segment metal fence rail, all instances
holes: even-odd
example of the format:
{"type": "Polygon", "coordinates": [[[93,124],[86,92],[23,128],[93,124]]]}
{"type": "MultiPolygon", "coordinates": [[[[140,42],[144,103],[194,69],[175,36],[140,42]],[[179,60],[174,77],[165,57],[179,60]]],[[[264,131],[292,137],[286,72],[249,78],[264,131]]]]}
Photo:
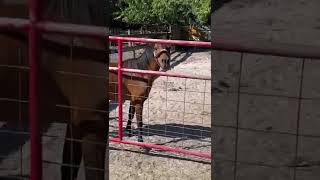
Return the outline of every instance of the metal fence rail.
{"type": "Polygon", "coordinates": [[[215,50],[230,51],[247,53],[262,54],[267,55],[282,56],[289,57],[302,58],[319,59],[320,55],[319,48],[315,46],[306,45],[290,44],[285,43],[269,42],[261,40],[253,39],[242,39],[237,37],[221,36],[217,36],[213,35],[214,39],[212,43],[212,48],[215,50]]]}

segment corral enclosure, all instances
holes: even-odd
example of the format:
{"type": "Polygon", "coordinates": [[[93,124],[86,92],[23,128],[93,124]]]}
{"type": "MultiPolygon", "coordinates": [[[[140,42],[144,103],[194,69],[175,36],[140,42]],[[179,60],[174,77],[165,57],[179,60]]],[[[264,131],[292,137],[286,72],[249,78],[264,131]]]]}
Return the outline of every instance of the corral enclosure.
{"type": "MultiPolygon", "coordinates": [[[[254,179],[265,180],[270,179],[293,180],[314,180],[319,179],[319,121],[319,68],[320,68],[318,59],[294,58],[236,52],[212,51],[214,72],[213,85],[216,89],[213,93],[213,130],[215,139],[213,141],[215,167],[213,171],[217,180],[239,180],[254,179]]],[[[212,23],[215,35],[236,40],[245,40],[241,42],[270,42],[275,44],[282,43],[319,46],[319,22],[318,13],[319,1],[284,0],[280,1],[273,0],[257,1],[236,0],[228,3],[212,15],[212,23]]],[[[301,46],[300,50],[308,50],[308,47],[301,46]]],[[[261,44],[257,43],[254,47],[261,47],[261,44]]]]}
{"type": "MultiPolygon", "coordinates": [[[[145,102],[143,111],[144,133],[145,142],[192,150],[196,150],[207,153],[211,153],[211,84],[210,80],[196,80],[172,77],[158,77],[153,84],[149,97],[145,102]]],[[[110,142],[109,160],[110,172],[110,179],[124,179],[122,178],[134,179],[211,179],[211,173],[210,160],[184,155],[162,151],[152,150],[146,153],[139,147],[114,143],[110,142]]],[[[176,51],[171,54],[172,61],[170,65],[174,68],[169,72],[177,72],[190,75],[197,75],[210,76],[211,72],[210,64],[211,56],[211,52],[207,50],[190,50],[184,51],[176,51]]],[[[110,127],[109,129],[110,135],[116,137],[118,132],[118,121],[117,106],[116,102],[112,102],[110,109],[110,127]]],[[[126,102],[123,107],[124,127],[128,118],[129,102],[126,102]]],[[[132,57],[132,52],[128,52],[124,54],[124,60],[128,59],[132,57]]],[[[137,136],[127,137],[125,132],[125,139],[137,141],[137,136]]],[[[116,62],[116,54],[111,54],[111,61],[116,62]]],[[[133,122],[133,127],[136,127],[136,121],[134,117],[133,122]]],[[[137,57],[143,51],[136,51],[137,57]]]]}
{"type": "MultiPolygon", "coordinates": [[[[210,119],[211,115],[210,108],[211,104],[210,99],[210,81],[188,80],[190,79],[175,80],[178,78],[159,78],[155,84],[155,88],[152,92],[144,113],[147,117],[145,121],[147,131],[145,141],[160,144],[167,144],[173,147],[179,147],[192,150],[200,150],[204,152],[210,153],[211,146],[210,131],[210,119]]],[[[180,156],[176,154],[156,151],[152,151],[147,154],[148,158],[142,157],[132,158],[135,150],[140,150],[133,146],[133,151],[125,156],[132,157],[124,160],[130,160],[139,164],[127,174],[125,173],[117,174],[110,179],[122,179],[127,176],[135,176],[128,179],[146,178],[165,179],[210,179],[210,169],[209,160],[195,158],[188,156],[180,156]],[[149,171],[140,165],[144,163],[151,163],[149,167],[154,171],[149,171]],[[178,163],[182,167],[177,167],[178,163]],[[197,172],[192,170],[197,168],[197,172]]],[[[21,142],[15,139],[7,138],[12,136],[2,136],[4,144],[9,145],[11,144],[6,142],[18,143],[7,149],[0,149],[6,152],[1,156],[0,175],[4,178],[15,178],[28,179],[30,170],[30,160],[37,159],[33,157],[40,154],[33,154],[32,158],[30,156],[30,143],[28,139],[27,127],[21,132],[15,134],[15,138],[21,138],[21,142]],[[17,146],[23,144],[22,147],[17,146]]],[[[46,179],[59,179],[62,159],[62,146],[64,139],[63,135],[66,133],[66,124],[54,123],[46,127],[48,129],[42,138],[43,158],[43,173],[46,179]]],[[[173,63],[176,68],[173,71],[190,74],[210,75],[210,52],[206,51],[189,51],[186,53],[175,52],[173,55],[173,63]]],[[[13,133],[6,131],[6,125],[1,122],[2,134],[13,133]]],[[[21,59],[21,47],[17,47],[11,50],[16,52],[21,59]]],[[[80,171],[79,179],[83,179],[83,165],[80,171]]],[[[120,166],[116,166],[116,170],[129,168],[120,166]]],[[[129,147],[122,147],[121,152],[127,151],[129,147]]],[[[71,89],[73,93],[80,89],[71,89]]],[[[119,154],[114,157],[122,157],[123,154],[119,154]]],[[[104,69],[104,66],[99,66],[100,69],[104,69]]],[[[16,74],[20,77],[20,71],[16,74]]],[[[26,102],[20,102],[18,98],[18,104],[26,102]]],[[[96,90],[87,86],[91,90],[96,90]]],[[[116,162],[120,163],[119,158],[116,162]]],[[[38,172],[32,174],[40,173],[38,168],[38,172]]]]}

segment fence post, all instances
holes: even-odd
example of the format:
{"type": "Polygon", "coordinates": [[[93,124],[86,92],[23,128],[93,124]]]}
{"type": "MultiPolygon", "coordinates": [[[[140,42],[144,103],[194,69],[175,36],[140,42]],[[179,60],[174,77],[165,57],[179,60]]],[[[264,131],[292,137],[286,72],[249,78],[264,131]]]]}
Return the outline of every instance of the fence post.
{"type": "MultiPolygon", "coordinates": [[[[131,32],[131,31],[132,30],[128,29],[127,33],[130,38],[131,32]]],[[[128,46],[131,47],[132,46],[132,42],[128,42],[128,46]]]]}
{"type": "Polygon", "coordinates": [[[118,133],[118,137],[121,142],[123,136],[122,133],[122,124],[123,124],[122,120],[123,116],[122,111],[122,52],[122,40],[118,40],[118,126],[119,128],[118,133]]]}
{"type": "Polygon", "coordinates": [[[169,25],[169,27],[167,29],[167,38],[168,40],[171,39],[171,33],[172,33],[171,29],[171,25],[169,25]]]}
{"type": "Polygon", "coordinates": [[[39,33],[40,33],[36,27],[36,23],[40,21],[39,7],[40,9],[39,2],[41,1],[35,0],[29,0],[29,7],[30,25],[28,30],[29,40],[28,45],[29,65],[30,69],[29,74],[29,107],[30,139],[30,146],[31,151],[30,160],[30,180],[42,180],[42,153],[40,128],[39,117],[39,76],[40,78],[39,71],[39,61],[40,57],[39,50],[39,33]]]}

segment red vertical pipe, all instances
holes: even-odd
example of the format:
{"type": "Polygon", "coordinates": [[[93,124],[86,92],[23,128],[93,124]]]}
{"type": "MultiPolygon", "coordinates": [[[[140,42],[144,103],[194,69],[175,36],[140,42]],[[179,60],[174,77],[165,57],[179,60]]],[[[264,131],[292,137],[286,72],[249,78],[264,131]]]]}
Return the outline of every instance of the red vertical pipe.
{"type": "Polygon", "coordinates": [[[29,65],[30,69],[29,74],[29,114],[30,132],[31,156],[30,160],[31,166],[30,171],[30,180],[42,180],[42,155],[40,131],[39,118],[39,75],[39,33],[36,28],[36,24],[39,20],[39,7],[38,0],[29,0],[29,14],[30,18],[29,33],[29,44],[28,48],[29,58],[29,65]]]}
{"type": "Polygon", "coordinates": [[[123,137],[122,132],[122,126],[123,122],[122,115],[122,52],[122,40],[118,40],[118,128],[119,126],[118,137],[121,141],[123,137]]]}

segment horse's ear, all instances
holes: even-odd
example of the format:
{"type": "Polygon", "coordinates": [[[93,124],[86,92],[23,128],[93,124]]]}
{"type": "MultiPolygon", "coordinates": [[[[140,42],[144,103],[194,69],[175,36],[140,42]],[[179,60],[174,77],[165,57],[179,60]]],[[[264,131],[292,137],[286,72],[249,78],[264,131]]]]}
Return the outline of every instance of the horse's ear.
{"type": "Polygon", "coordinates": [[[166,49],[169,53],[171,49],[171,45],[168,44],[165,49],[166,49]]]}
{"type": "Polygon", "coordinates": [[[154,49],[158,49],[159,48],[159,44],[155,43],[151,44],[153,45],[154,49]]]}

